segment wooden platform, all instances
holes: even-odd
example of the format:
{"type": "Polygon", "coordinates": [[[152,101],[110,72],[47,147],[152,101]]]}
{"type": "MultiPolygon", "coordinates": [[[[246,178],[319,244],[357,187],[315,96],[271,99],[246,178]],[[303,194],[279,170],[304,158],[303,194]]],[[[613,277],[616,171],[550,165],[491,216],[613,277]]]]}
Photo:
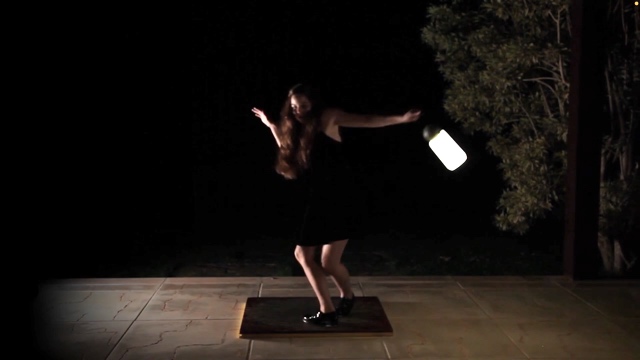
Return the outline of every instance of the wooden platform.
{"type": "MultiPolygon", "coordinates": [[[[318,303],[316,297],[248,297],[240,329],[240,338],[306,337],[333,336],[393,336],[393,329],[378,298],[374,297],[358,297],[350,315],[346,317],[340,317],[339,324],[333,327],[325,327],[304,323],[302,319],[303,315],[317,313],[318,303]]],[[[339,299],[335,298],[333,303],[337,304],[339,299]]]]}

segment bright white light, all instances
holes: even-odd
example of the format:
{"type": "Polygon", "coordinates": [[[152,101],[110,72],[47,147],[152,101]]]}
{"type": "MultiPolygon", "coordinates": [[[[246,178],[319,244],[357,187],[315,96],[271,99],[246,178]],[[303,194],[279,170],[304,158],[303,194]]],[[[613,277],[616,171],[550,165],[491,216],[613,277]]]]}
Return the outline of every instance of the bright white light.
{"type": "Polygon", "coordinates": [[[462,149],[445,130],[440,130],[429,142],[429,146],[448,170],[452,171],[456,169],[466,161],[467,157],[466,153],[462,149]]]}

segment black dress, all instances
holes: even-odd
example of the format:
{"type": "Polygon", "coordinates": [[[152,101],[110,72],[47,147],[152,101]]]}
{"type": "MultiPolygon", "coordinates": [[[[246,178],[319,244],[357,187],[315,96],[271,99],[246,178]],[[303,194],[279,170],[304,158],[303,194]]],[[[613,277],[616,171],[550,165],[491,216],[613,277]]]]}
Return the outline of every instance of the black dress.
{"type": "Polygon", "coordinates": [[[356,183],[354,173],[345,154],[342,143],[333,139],[321,131],[315,137],[311,153],[311,165],[306,174],[309,191],[301,228],[297,242],[298,245],[305,246],[323,245],[338,240],[350,239],[358,234],[362,212],[362,198],[356,183]]]}

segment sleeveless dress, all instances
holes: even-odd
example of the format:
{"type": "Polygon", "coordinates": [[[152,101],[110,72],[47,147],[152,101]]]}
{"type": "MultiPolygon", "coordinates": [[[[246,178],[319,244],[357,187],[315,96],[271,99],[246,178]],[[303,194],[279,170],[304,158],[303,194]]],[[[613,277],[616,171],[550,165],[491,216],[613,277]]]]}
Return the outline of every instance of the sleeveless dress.
{"type": "Polygon", "coordinates": [[[307,172],[308,197],[297,244],[303,246],[314,246],[326,244],[338,240],[350,239],[357,235],[363,211],[363,201],[355,179],[354,172],[345,155],[342,143],[335,140],[321,131],[315,137],[311,153],[311,165],[307,172]]]}

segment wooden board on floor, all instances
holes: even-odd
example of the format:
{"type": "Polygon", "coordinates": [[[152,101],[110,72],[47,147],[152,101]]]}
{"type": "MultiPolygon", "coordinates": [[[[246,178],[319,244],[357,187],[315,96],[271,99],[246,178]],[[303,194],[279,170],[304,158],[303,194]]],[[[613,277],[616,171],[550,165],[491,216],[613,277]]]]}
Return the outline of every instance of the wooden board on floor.
{"type": "MultiPolygon", "coordinates": [[[[304,323],[301,318],[306,314],[313,314],[317,312],[318,304],[316,297],[248,297],[240,329],[240,338],[306,337],[333,336],[393,336],[393,330],[380,301],[377,297],[357,297],[351,315],[340,317],[338,326],[326,327],[304,323]]],[[[334,298],[334,304],[337,304],[339,299],[334,298]]]]}

